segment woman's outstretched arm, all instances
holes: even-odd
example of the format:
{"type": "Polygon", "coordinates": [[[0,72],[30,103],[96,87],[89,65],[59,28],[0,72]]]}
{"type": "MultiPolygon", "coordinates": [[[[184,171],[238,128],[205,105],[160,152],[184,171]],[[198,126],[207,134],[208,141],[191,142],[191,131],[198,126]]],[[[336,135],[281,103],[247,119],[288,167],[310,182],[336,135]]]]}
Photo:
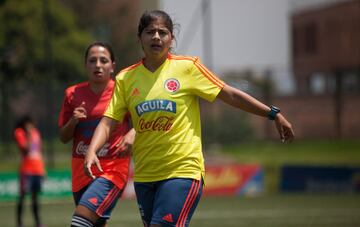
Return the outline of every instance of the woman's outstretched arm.
{"type": "MultiPolygon", "coordinates": [[[[226,103],[230,105],[243,110],[250,113],[265,117],[268,117],[268,115],[271,110],[271,108],[248,94],[240,90],[225,84],[225,85],[217,97],[226,103]]],[[[287,120],[281,113],[277,113],[275,119],[274,119],[276,127],[279,133],[280,138],[283,142],[287,141],[291,142],[294,138],[294,132],[291,124],[287,120]]]]}

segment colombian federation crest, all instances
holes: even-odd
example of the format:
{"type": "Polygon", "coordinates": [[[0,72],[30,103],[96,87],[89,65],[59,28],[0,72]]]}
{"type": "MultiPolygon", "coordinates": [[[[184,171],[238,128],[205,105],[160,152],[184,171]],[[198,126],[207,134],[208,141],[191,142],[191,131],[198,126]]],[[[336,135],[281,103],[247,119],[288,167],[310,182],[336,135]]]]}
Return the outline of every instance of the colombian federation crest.
{"type": "Polygon", "coordinates": [[[174,78],[170,78],[166,80],[164,84],[165,89],[169,92],[173,93],[179,90],[180,86],[180,84],[178,80],[174,78]]]}

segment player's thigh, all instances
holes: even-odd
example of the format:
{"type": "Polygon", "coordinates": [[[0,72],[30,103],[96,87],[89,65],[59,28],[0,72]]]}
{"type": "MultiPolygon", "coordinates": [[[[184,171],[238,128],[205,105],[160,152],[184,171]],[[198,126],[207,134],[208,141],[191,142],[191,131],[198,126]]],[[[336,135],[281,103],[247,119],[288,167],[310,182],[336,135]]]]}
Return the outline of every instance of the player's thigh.
{"type": "Polygon", "coordinates": [[[202,182],[197,180],[184,178],[175,178],[157,182],[155,196],[153,202],[152,215],[150,223],[147,220],[147,224],[154,224],[164,226],[187,226],[191,218],[200,199],[202,192],[202,182]]]}
{"type": "Polygon", "coordinates": [[[84,194],[88,187],[88,185],[84,187],[83,188],[76,192],[73,192],[73,199],[76,206],[78,205],[81,198],[83,194],[84,194]]]}
{"type": "Polygon", "coordinates": [[[22,173],[20,173],[19,176],[19,191],[20,195],[26,196],[25,195],[29,190],[28,176],[22,173]]]}
{"type": "Polygon", "coordinates": [[[164,226],[188,226],[188,225],[200,199],[202,194],[202,182],[198,180],[183,178],[174,178],[161,182],[159,187],[154,206],[154,214],[153,216],[154,224],[160,223],[164,226]]]}
{"type": "Polygon", "coordinates": [[[42,188],[43,176],[37,175],[33,175],[29,176],[29,183],[30,191],[33,193],[37,193],[41,192],[42,188]]]}
{"type": "Polygon", "coordinates": [[[41,191],[42,187],[43,176],[38,175],[20,174],[20,191],[22,194],[29,193],[33,194],[38,193],[41,191]]]}
{"type": "Polygon", "coordinates": [[[100,177],[94,180],[86,189],[83,193],[78,203],[78,204],[86,207],[90,210],[95,213],[100,217],[106,219],[110,218],[111,213],[117,202],[121,196],[123,190],[119,188],[110,181],[104,178],[100,177]]]}
{"type": "Polygon", "coordinates": [[[134,185],[136,195],[137,203],[138,201],[138,206],[142,220],[144,224],[144,226],[150,226],[151,218],[152,218],[153,204],[156,192],[156,182],[135,182],[134,185]]]}

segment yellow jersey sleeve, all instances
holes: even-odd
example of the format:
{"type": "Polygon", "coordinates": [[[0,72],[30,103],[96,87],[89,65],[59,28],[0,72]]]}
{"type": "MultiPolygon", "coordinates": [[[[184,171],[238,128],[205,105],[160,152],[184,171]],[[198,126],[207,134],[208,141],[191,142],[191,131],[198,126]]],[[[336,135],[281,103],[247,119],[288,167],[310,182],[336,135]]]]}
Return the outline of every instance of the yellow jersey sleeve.
{"type": "Polygon", "coordinates": [[[206,100],[211,102],[215,100],[216,97],[221,90],[224,86],[224,82],[221,80],[209,70],[202,64],[200,63],[200,59],[198,58],[194,58],[194,66],[192,72],[192,76],[191,80],[192,88],[191,90],[195,95],[200,97],[206,100]]]}
{"type": "Polygon", "coordinates": [[[104,114],[104,116],[105,116],[109,117],[118,121],[122,121],[123,120],[128,108],[125,99],[124,90],[124,86],[122,78],[122,74],[120,73],[116,78],[116,82],[113,95],[112,96],[111,100],[104,114]]]}

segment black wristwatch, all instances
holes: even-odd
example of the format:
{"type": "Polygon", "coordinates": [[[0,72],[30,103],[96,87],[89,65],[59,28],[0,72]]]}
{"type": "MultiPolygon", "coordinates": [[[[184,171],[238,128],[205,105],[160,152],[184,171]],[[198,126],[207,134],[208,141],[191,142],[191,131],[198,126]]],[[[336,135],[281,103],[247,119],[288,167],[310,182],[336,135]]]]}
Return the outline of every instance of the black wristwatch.
{"type": "Polygon", "coordinates": [[[280,108],[279,108],[275,106],[270,106],[270,110],[271,109],[269,112],[267,116],[268,116],[268,119],[273,120],[275,120],[277,114],[280,113],[280,108]]]}

